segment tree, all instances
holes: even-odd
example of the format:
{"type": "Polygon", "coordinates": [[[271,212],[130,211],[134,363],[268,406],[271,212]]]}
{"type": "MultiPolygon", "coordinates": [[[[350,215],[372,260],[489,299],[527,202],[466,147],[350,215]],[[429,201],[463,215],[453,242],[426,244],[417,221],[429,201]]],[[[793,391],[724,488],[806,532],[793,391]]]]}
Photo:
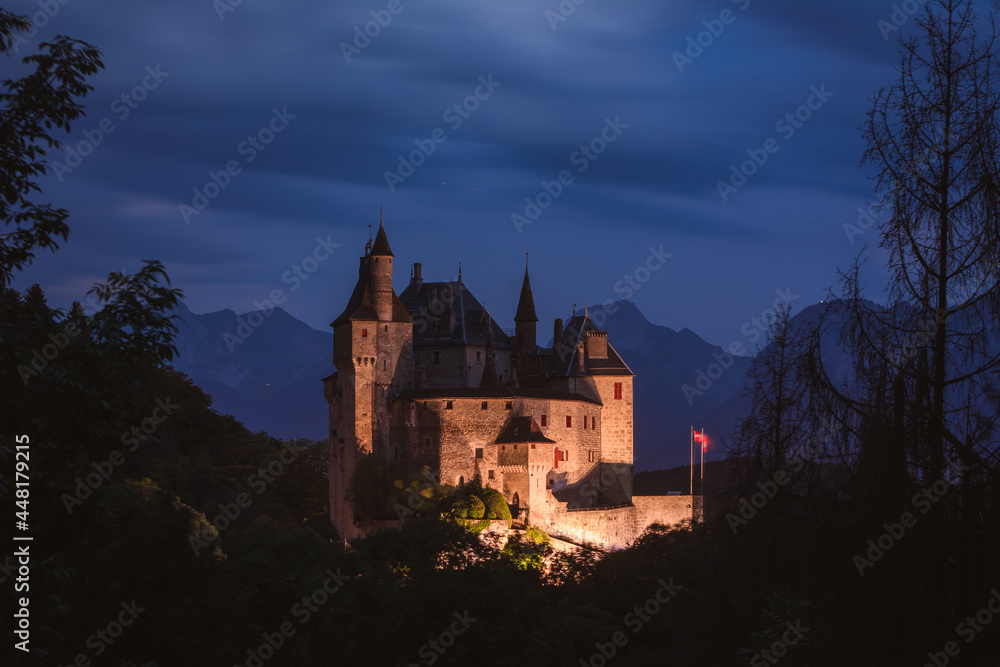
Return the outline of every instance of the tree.
{"type": "Polygon", "coordinates": [[[997,316],[1000,310],[1000,170],[996,154],[1000,145],[1000,95],[996,80],[998,66],[993,25],[986,40],[979,41],[976,15],[969,0],[935,0],[916,19],[919,36],[901,41],[900,80],[877,93],[863,129],[868,146],[862,163],[874,167],[877,187],[887,191],[888,218],[880,225],[881,245],[889,254],[891,308],[879,311],[862,308],[856,273],[849,277],[851,303],[859,305],[858,343],[907,378],[916,382],[926,400],[926,416],[920,433],[922,466],[929,482],[941,477],[949,450],[970,461],[983,459],[967,441],[964,424],[977,397],[982,396],[986,375],[1000,364],[1000,354],[989,345],[997,340],[997,316]]]}
{"type": "MultiPolygon", "coordinates": [[[[85,80],[103,67],[98,50],[85,42],[58,35],[54,41],[40,44],[39,53],[23,58],[23,63],[34,66],[34,71],[19,80],[4,80],[5,92],[0,92],[0,218],[7,230],[0,233],[0,288],[10,285],[14,272],[32,263],[37,249],[57,250],[59,239],[68,239],[67,211],[34,201],[30,194],[41,192],[36,180],[47,173],[46,149],[59,148],[61,143],[50,133],[55,126],[69,132],[71,123],[84,113],[79,100],[93,89],[85,80]]],[[[8,53],[17,39],[16,33],[31,27],[27,20],[0,7],[0,53],[8,53]]]]}

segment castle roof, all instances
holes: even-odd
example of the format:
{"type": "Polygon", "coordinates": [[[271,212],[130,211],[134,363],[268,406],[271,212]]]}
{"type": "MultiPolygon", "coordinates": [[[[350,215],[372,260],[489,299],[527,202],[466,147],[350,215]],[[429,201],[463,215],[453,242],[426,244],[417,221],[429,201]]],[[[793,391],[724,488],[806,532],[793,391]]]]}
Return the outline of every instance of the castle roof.
{"type": "Polygon", "coordinates": [[[635,375],[608,341],[606,358],[595,358],[586,353],[586,340],[587,332],[599,332],[598,328],[589,317],[586,309],[583,314],[572,317],[564,328],[562,341],[554,341],[553,353],[548,372],[549,377],[556,376],[603,375],[635,375]],[[583,373],[579,370],[580,341],[584,342],[584,356],[583,373]]]}
{"type": "Polygon", "coordinates": [[[600,400],[579,394],[554,390],[517,387],[497,387],[493,388],[434,388],[408,391],[401,394],[401,398],[413,400],[433,399],[492,398],[528,398],[582,402],[599,405],[604,405],[600,400]]]}
{"type": "Polygon", "coordinates": [[[373,245],[370,254],[373,256],[385,256],[394,257],[388,242],[386,233],[382,223],[380,220],[380,225],[373,245]]]}
{"type": "Polygon", "coordinates": [[[536,314],[527,266],[526,267],[519,300],[516,313],[514,319],[515,322],[523,321],[534,322],[538,321],[536,314]]]}
{"type": "Polygon", "coordinates": [[[527,416],[511,417],[502,431],[495,441],[496,444],[519,443],[555,443],[556,441],[549,439],[543,435],[539,426],[533,417],[527,416]]]}
{"type": "MultiPolygon", "coordinates": [[[[375,308],[372,290],[371,267],[371,257],[363,257],[360,264],[358,281],[344,311],[329,326],[335,326],[350,321],[375,321],[379,319],[375,308]]],[[[393,292],[393,303],[392,322],[411,323],[412,319],[398,296],[393,292]]],[[[384,236],[384,230],[380,227],[380,237],[384,236]]]]}
{"type": "Polygon", "coordinates": [[[398,296],[414,321],[413,338],[414,346],[459,346],[470,345],[486,347],[487,335],[492,329],[493,347],[503,349],[514,349],[510,339],[461,280],[452,282],[412,282],[398,296]],[[453,322],[447,322],[449,309],[444,296],[447,290],[451,290],[452,296],[450,307],[454,315],[453,322]],[[437,303],[432,303],[436,297],[437,303]]]}

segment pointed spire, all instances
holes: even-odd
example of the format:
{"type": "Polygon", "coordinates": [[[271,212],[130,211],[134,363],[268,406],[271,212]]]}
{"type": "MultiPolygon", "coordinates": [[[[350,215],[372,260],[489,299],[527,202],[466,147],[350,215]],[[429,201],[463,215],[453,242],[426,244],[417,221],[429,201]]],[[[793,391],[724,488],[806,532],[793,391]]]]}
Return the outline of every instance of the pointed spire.
{"type": "Polygon", "coordinates": [[[530,283],[527,262],[527,252],[526,254],[526,264],[524,277],[517,309],[514,319],[515,322],[537,322],[538,319],[536,315],[530,283]]]}
{"type": "Polygon", "coordinates": [[[380,209],[380,225],[371,251],[371,255],[386,256],[392,257],[394,256],[387,240],[387,236],[381,219],[382,215],[380,209]]]}

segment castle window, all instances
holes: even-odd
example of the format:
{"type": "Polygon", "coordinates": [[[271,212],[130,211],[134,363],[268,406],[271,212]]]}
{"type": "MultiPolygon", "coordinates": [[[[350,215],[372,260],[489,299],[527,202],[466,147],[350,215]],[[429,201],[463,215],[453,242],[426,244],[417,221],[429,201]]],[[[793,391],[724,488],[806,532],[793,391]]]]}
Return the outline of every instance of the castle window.
{"type": "Polygon", "coordinates": [[[518,445],[516,444],[513,445],[514,450],[517,450],[518,449],[518,445]]]}
{"type": "Polygon", "coordinates": [[[487,401],[483,401],[481,405],[481,409],[484,410],[488,409],[488,403],[487,401]]]}
{"type": "Polygon", "coordinates": [[[621,400],[623,395],[622,386],[622,382],[614,382],[614,400],[621,400]]]}
{"type": "Polygon", "coordinates": [[[388,332],[388,325],[385,325],[384,327],[384,331],[387,332],[388,332]]]}
{"type": "Polygon", "coordinates": [[[477,351],[476,354],[476,361],[477,363],[481,361],[481,351],[477,351]]]}
{"type": "Polygon", "coordinates": [[[511,410],[512,408],[512,402],[508,401],[507,403],[506,401],[505,408],[507,410],[511,410]]]}
{"type": "Polygon", "coordinates": [[[447,410],[453,409],[453,401],[446,401],[446,404],[445,409],[449,409],[447,410]]]}
{"type": "Polygon", "coordinates": [[[383,360],[383,370],[386,370],[387,368],[387,360],[383,360]]]}
{"type": "Polygon", "coordinates": [[[492,470],[488,470],[488,479],[495,479],[495,474],[494,470],[490,469],[492,470]]]}
{"type": "Polygon", "coordinates": [[[505,445],[502,445],[501,449],[503,450],[501,451],[505,451],[505,445]]]}
{"type": "Polygon", "coordinates": [[[475,458],[478,459],[482,459],[483,457],[483,448],[476,448],[475,451],[475,458]]]}
{"type": "Polygon", "coordinates": [[[464,487],[464,476],[459,476],[457,485],[460,489],[464,487]]]}
{"type": "Polygon", "coordinates": [[[572,416],[568,415],[566,417],[566,425],[567,429],[572,427],[572,416]]]}
{"type": "Polygon", "coordinates": [[[368,332],[367,328],[363,328],[362,331],[362,337],[366,337],[368,336],[368,332]]]}
{"type": "Polygon", "coordinates": [[[531,444],[531,449],[536,449],[536,445],[535,444],[531,444]]]}
{"type": "Polygon", "coordinates": [[[541,416],[541,424],[539,424],[543,427],[547,426],[547,415],[543,414],[541,416]]]}
{"type": "Polygon", "coordinates": [[[594,462],[595,460],[595,452],[593,451],[589,451],[588,454],[588,462],[594,462]]]}
{"type": "Polygon", "coordinates": [[[588,418],[585,414],[584,418],[583,427],[584,430],[588,429],[587,428],[588,422],[588,418]]]}
{"type": "Polygon", "coordinates": [[[433,363],[440,363],[440,351],[434,351],[433,354],[433,363]]]}
{"type": "Polygon", "coordinates": [[[592,429],[596,429],[596,424],[597,418],[595,415],[592,419],[591,424],[592,422],[592,429]]]}

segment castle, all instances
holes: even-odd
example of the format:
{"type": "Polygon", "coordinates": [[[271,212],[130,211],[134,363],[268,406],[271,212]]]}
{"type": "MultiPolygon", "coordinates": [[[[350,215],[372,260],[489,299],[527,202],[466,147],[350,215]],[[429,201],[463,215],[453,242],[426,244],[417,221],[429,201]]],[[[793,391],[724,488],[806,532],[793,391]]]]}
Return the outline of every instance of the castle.
{"type": "Polygon", "coordinates": [[[330,421],[330,518],[346,540],[365,534],[366,526],[358,523],[346,492],[360,458],[378,452],[412,475],[426,465],[438,473],[441,483],[460,487],[478,477],[484,485],[500,491],[519,520],[573,541],[605,548],[625,548],[652,523],[672,524],[701,516],[700,496],[633,496],[633,373],[585,311],[566,322],[554,320],[552,349],[537,345],[537,319],[527,266],[511,333],[501,329],[459,277],[455,282],[423,282],[421,263],[413,263],[409,285],[397,296],[392,286],[394,257],[381,222],[374,242],[369,239],[360,262],[357,283],[342,313],[334,321],[333,361],[338,371],[323,380],[330,421]]]}

